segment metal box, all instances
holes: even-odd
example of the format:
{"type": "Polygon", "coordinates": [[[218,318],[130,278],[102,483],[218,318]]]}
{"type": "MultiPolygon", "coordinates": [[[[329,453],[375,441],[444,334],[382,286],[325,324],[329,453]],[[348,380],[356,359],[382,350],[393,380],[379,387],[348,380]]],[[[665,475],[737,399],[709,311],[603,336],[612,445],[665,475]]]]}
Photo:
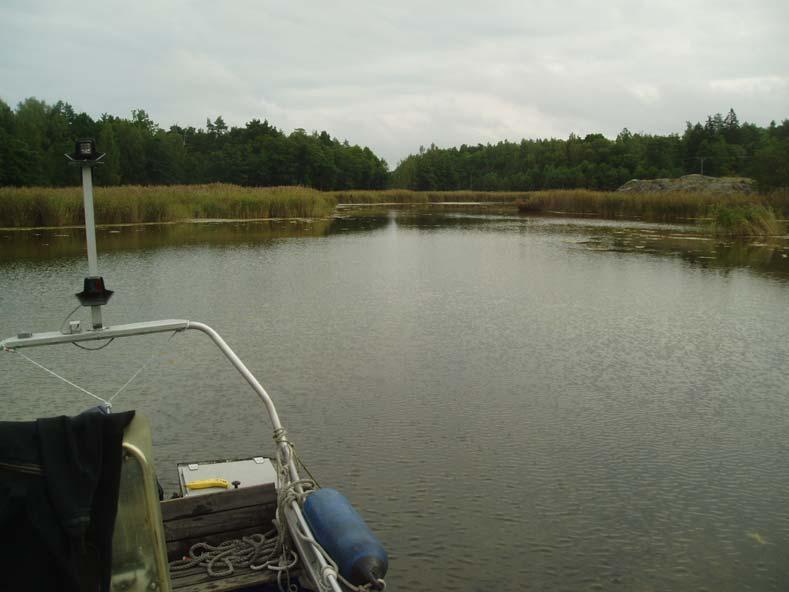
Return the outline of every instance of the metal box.
{"type": "Polygon", "coordinates": [[[185,497],[190,497],[226,491],[235,487],[233,482],[238,482],[237,487],[242,488],[273,483],[276,488],[277,482],[276,470],[270,459],[262,457],[236,460],[221,460],[193,463],[181,463],[177,465],[181,494],[185,497]],[[200,489],[191,489],[187,486],[190,482],[221,479],[230,483],[229,488],[219,487],[211,487],[200,489]]]}

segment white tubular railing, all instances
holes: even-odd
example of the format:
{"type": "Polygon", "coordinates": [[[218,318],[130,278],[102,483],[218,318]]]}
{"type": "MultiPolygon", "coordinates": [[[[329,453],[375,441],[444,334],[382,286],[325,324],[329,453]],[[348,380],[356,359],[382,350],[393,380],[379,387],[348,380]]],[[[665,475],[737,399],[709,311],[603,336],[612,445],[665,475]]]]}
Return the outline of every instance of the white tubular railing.
{"type": "MultiPolygon", "coordinates": [[[[260,398],[264,405],[276,434],[281,432],[283,428],[272,399],[252,373],[218,333],[209,326],[203,323],[184,320],[163,320],[112,326],[76,333],[49,332],[45,333],[23,334],[0,341],[0,349],[10,351],[23,348],[119,338],[139,335],[196,330],[207,334],[260,398]]],[[[333,592],[342,592],[333,568],[328,563],[320,551],[311,544],[298,545],[302,553],[309,552],[313,557],[302,557],[302,563],[310,572],[310,576],[319,587],[326,581],[333,592]]],[[[312,534],[297,502],[293,501],[289,507],[296,521],[286,520],[289,529],[300,528],[306,533],[312,534]]],[[[291,480],[295,482],[300,479],[288,442],[281,440],[278,444],[282,455],[286,461],[291,480]]],[[[293,538],[299,540],[298,534],[293,532],[293,538]]]]}
{"type": "MultiPolygon", "coordinates": [[[[263,402],[269,415],[275,433],[281,430],[282,426],[272,400],[266,391],[244,364],[216,331],[207,325],[197,322],[188,322],[186,328],[202,331],[209,336],[258,395],[263,402]]],[[[311,544],[299,546],[303,554],[308,547],[313,556],[312,560],[302,557],[304,566],[312,567],[316,562],[319,573],[310,573],[311,577],[319,587],[324,578],[328,581],[332,590],[336,592],[342,592],[333,569],[326,570],[330,567],[321,553],[311,544]]],[[[300,479],[296,465],[287,442],[281,442],[279,445],[283,455],[287,462],[289,472],[292,480],[296,482],[300,479]]],[[[304,518],[298,503],[294,501],[289,504],[299,526],[305,532],[312,534],[304,518]]],[[[288,527],[293,529],[294,525],[287,521],[288,527]]],[[[298,539],[298,535],[294,532],[294,539],[298,539]]]]}

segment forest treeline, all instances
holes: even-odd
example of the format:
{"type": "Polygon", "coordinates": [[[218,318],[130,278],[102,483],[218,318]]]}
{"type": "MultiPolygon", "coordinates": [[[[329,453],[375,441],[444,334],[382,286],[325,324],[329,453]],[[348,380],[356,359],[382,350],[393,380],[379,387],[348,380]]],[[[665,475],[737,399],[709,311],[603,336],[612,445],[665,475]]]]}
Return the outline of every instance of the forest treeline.
{"type": "Polygon", "coordinates": [[[789,119],[779,125],[774,122],[765,128],[749,123],[740,123],[733,109],[725,116],[718,114],[708,117],[705,123],[687,124],[684,133],[665,136],[633,133],[625,129],[613,140],[596,133],[582,138],[573,134],[567,139],[539,139],[442,149],[432,145],[405,159],[391,175],[391,186],[419,190],[446,190],[467,189],[489,191],[526,191],[546,189],[576,189],[614,190],[630,179],[670,178],[700,172],[713,176],[747,176],[756,179],[762,191],[789,186],[789,119]]]}
{"type": "Polygon", "coordinates": [[[632,133],[625,128],[614,140],[595,134],[558,139],[541,139],[449,148],[431,146],[405,158],[394,171],[370,149],[338,140],[325,131],[309,133],[300,128],[288,134],[265,121],[254,119],[242,127],[228,127],[221,116],[207,120],[205,128],[173,126],[164,130],[141,108],[126,118],[105,114],[96,120],[61,100],[52,105],[30,97],[13,108],[0,99],[0,186],[75,186],[79,178],[61,155],[72,150],[74,138],[96,137],[99,150],[107,153],[105,165],[96,170],[99,185],[162,185],[222,182],[246,186],[302,185],[322,190],[401,188],[426,191],[522,191],[583,188],[611,191],[632,178],[674,177],[697,172],[715,176],[748,176],[756,179],[762,191],[789,186],[789,120],[763,127],[748,123],[740,123],[734,111],[709,117],[705,123],[687,124],[684,133],[664,135],[632,133]]]}
{"type": "Polygon", "coordinates": [[[0,99],[0,186],[75,186],[79,177],[66,163],[62,154],[73,151],[75,138],[95,137],[99,151],[107,153],[104,166],[96,168],[97,183],[104,185],[161,185],[221,182],[247,186],[303,185],[323,190],[359,188],[383,189],[388,181],[388,164],[369,150],[332,137],[326,131],[309,133],[299,128],[288,135],[267,122],[253,119],[243,127],[228,127],[221,116],[207,120],[205,128],[172,126],[164,130],[142,109],[133,111],[129,119],[106,114],[95,120],[85,113],[77,113],[69,103],[59,101],[53,105],[30,97],[13,109],[0,99]]]}

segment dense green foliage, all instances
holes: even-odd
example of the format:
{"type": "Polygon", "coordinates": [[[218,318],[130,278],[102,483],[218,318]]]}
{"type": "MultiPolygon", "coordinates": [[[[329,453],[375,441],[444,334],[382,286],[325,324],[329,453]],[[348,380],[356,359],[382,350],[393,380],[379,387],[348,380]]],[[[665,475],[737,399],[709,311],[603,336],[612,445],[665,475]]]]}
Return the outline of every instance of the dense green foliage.
{"type": "Polygon", "coordinates": [[[308,134],[300,128],[288,135],[267,123],[254,119],[241,128],[228,128],[221,117],[207,121],[206,129],[184,128],[175,125],[164,131],[142,110],[134,110],[130,119],[104,114],[97,121],[84,113],[76,113],[70,105],[61,101],[53,105],[29,97],[13,110],[0,99],[0,186],[64,186],[77,184],[80,178],[66,163],[62,154],[73,151],[73,141],[80,137],[95,137],[100,151],[107,153],[106,164],[97,169],[97,182],[104,186],[222,182],[250,186],[302,185],[324,190],[355,188],[382,188],[387,183],[388,165],[370,150],[339,141],[325,132],[308,134]]]}
{"type": "Polygon", "coordinates": [[[774,214],[771,209],[758,205],[748,204],[750,205],[719,205],[714,209],[712,228],[717,235],[735,237],[772,236],[781,233],[781,227],[777,222],[774,214]]]}
{"type": "Polygon", "coordinates": [[[246,186],[302,185],[324,190],[379,189],[390,187],[423,191],[529,191],[543,189],[584,189],[613,190],[631,178],[675,177],[696,171],[715,176],[748,176],[756,179],[762,191],[789,187],[789,120],[764,128],[739,121],[733,110],[707,118],[706,123],[687,124],[684,133],[664,136],[632,133],[625,129],[613,140],[596,133],[582,138],[573,134],[567,139],[541,139],[444,149],[432,146],[404,159],[391,175],[385,161],[368,149],[334,139],[326,131],[309,133],[299,128],[288,135],[266,122],[254,119],[242,127],[228,128],[221,116],[206,122],[206,128],[172,126],[164,131],[142,110],[135,110],[129,119],[105,114],[96,120],[61,101],[53,105],[29,97],[13,110],[0,99],[0,186],[64,186],[78,184],[78,178],[62,157],[79,137],[96,137],[100,151],[107,153],[106,165],[96,170],[99,185],[161,185],[223,182],[246,186]]]}
{"type": "MultiPolygon", "coordinates": [[[[97,187],[95,191],[95,213],[98,224],[166,222],[194,219],[238,219],[327,217],[333,213],[337,200],[332,194],[297,186],[253,188],[224,184],[206,185],[134,186],[110,187],[97,187]]],[[[84,215],[81,189],[77,187],[54,188],[30,187],[0,187],[0,227],[30,227],[84,225],[84,215]]]]}
{"type": "Polygon", "coordinates": [[[406,158],[392,174],[391,186],[418,190],[448,190],[467,189],[489,191],[521,191],[576,188],[613,190],[632,178],[650,179],[702,172],[714,176],[747,176],[756,178],[762,191],[789,186],[789,120],[764,128],[748,123],[741,123],[732,109],[725,117],[719,114],[708,118],[705,124],[688,122],[684,134],[663,136],[632,133],[625,128],[614,141],[594,133],[581,138],[573,134],[566,140],[556,139],[523,140],[518,143],[511,142],[443,149],[432,146],[406,158]]]}

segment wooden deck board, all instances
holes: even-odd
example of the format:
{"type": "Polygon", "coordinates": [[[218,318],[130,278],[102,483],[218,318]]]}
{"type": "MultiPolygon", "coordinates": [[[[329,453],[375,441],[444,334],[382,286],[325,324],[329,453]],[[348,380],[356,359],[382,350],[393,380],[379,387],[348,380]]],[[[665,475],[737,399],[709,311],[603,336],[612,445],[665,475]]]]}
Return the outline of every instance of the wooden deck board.
{"type": "Polygon", "coordinates": [[[187,554],[191,546],[197,542],[206,542],[214,544],[255,533],[266,533],[272,529],[272,523],[276,510],[276,490],[272,484],[211,494],[165,501],[161,505],[167,550],[169,560],[178,559],[187,554]]]}
{"type": "MultiPolygon", "coordinates": [[[[251,506],[225,512],[217,512],[185,519],[164,522],[165,536],[168,541],[198,538],[202,535],[224,532],[248,525],[266,525],[265,530],[271,529],[269,508],[262,506],[251,506]]],[[[227,538],[238,538],[231,536],[227,538]]]]}
{"type": "Polygon", "coordinates": [[[204,495],[166,500],[161,502],[162,517],[164,522],[222,511],[230,510],[263,504],[276,503],[276,491],[273,483],[251,487],[238,489],[232,489],[204,495]]]}
{"type": "Polygon", "coordinates": [[[204,566],[194,566],[184,570],[170,571],[172,591],[185,592],[222,592],[235,590],[254,585],[262,585],[276,582],[276,574],[269,570],[254,571],[248,568],[237,568],[232,575],[221,577],[214,577],[209,575],[204,566]]]}
{"type": "MultiPolygon", "coordinates": [[[[164,501],[161,505],[168,556],[168,560],[178,559],[187,554],[190,547],[197,542],[207,542],[214,544],[255,533],[266,533],[272,529],[272,523],[276,510],[276,490],[272,484],[164,501]]],[[[170,571],[171,582],[174,592],[228,592],[255,585],[276,584],[276,573],[269,570],[254,571],[248,568],[237,568],[232,575],[224,577],[213,577],[208,574],[205,567],[197,565],[186,569],[170,571]]]]}

